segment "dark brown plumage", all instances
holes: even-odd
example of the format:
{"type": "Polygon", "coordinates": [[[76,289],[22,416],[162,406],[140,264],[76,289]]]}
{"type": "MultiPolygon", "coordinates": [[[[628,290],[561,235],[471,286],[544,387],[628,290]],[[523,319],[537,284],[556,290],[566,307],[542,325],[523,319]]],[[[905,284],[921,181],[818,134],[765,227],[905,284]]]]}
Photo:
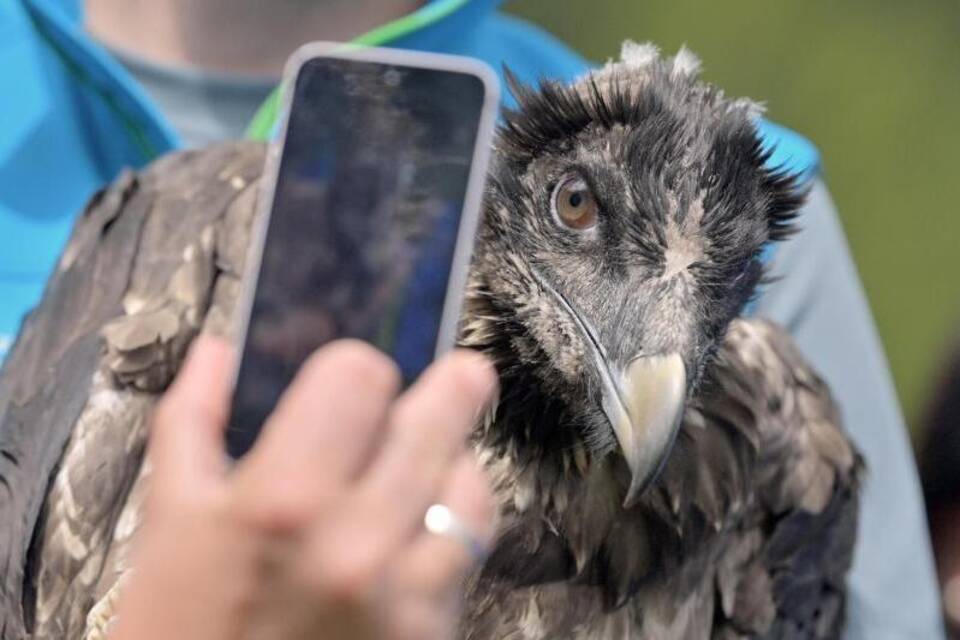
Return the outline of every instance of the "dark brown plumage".
{"type": "Polygon", "coordinates": [[[854,540],[859,459],[842,432],[829,393],[780,331],[764,322],[736,320],[762,276],[760,252],[765,243],[785,239],[804,196],[794,177],[772,168],[755,130],[756,104],[731,98],[697,79],[698,61],[687,51],[663,60],[652,47],[627,43],[622,59],[568,86],[546,81],[538,90],[515,86],[519,108],[508,116],[498,144],[467,298],[462,344],[487,352],[499,366],[502,402],[477,435],[477,445],[494,476],[500,502],[502,540],[470,587],[461,635],[471,640],[573,638],[838,638],[843,620],[844,584],[854,540]],[[571,182],[589,203],[592,225],[569,225],[549,210],[574,205],[556,200],[571,182]]]}
{"type": "Polygon", "coordinates": [[[491,460],[503,506],[505,534],[472,586],[462,633],[464,638],[838,638],[843,621],[845,572],[849,569],[856,528],[856,496],[861,462],[839,429],[837,412],[822,381],[809,369],[785,333],[765,321],[734,321],[712,369],[710,387],[688,407],[677,443],[659,479],[634,509],[621,509],[622,489],[603,480],[604,469],[570,481],[560,469],[534,476],[505,459],[491,460]]]}
{"type": "MultiPolygon", "coordinates": [[[[544,130],[522,113],[511,119],[500,145],[465,308],[462,342],[495,358],[503,385],[499,407],[477,431],[477,446],[494,477],[500,502],[501,538],[491,557],[469,584],[461,634],[465,638],[836,638],[843,620],[843,583],[854,539],[859,458],[842,432],[828,392],[780,330],[762,321],[734,320],[760,275],[757,253],[764,242],[782,235],[800,199],[790,177],[767,171],[749,121],[750,104],[730,101],[692,79],[687,56],[667,64],[653,58],[622,76],[610,66],[574,93],[562,93],[576,126],[544,130]],[[618,177],[596,187],[598,199],[623,233],[601,227],[590,242],[618,243],[611,253],[531,219],[552,188],[520,170],[516,161],[550,175],[570,170],[549,165],[585,144],[577,160],[587,169],[599,163],[588,153],[639,148],[638,129],[673,152],[644,155],[645,168],[633,168],[632,202],[651,199],[640,222],[628,217],[630,206],[611,211],[618,177]],[[633,340],[645,343],[655,371],[687,381],[678,400],[687,407],[676,436],[671,403],[652,412],[666,436],[646,459],[642,439],[632,465],[615,436],[591,349],[600,349],[612,370],[637,352],[633,340]],[[574,277],[586,286],[601,273],[612,279],[602,289],[610,305],[594,308],[574,277]],[[689,317],[664,318],[655,311],[678,292],[689,317]],[[526,234],[532,251],[507,241],[515,233],[526,234]],[[653,345],[682,354],[669,361],[652,352],[653,345]],[[610,260],[609,268],[589,269],[591,255],[610,260]],[[718,168],[716,179],[698,169],[701,159],[718,168]],[[597,109],[611,107],[610,94],[624,102],[596,119],[597,109]],[[685,214],[702,226],[670,226],[685,214]],[[634,100],[660,107],[644,116],[634,100]],[[699,275],[681,290],[686,271],[699,275]],[[643,129],[650,116],[665,126],[643,129]],[[646,84],[651,69],[661,84],[646,84]],[[638,279],[622,290],[612,283],[638,279]],[[540,281],[523,279],[533,269],[540,281]]],[[[201,327],[229,336],[263,153],[258,145],[240,144],[167,157],[139,174],[128,174],[95,199],[79,222],[40,307],[29,319],[0,378],[0,519],[14,524],[0,532],[0,565],[7,567],[0,588],[0,640],[31,637],[102,638],[129,563],[127,554],[149,472],[142,463],[148,411],[179,365],[186,346],[201,327]]],[[[632,419],[639,405],[621,397],[632,419]]],[[[520,101],[533,109],[536,93],[520,101]]]]}
{"type": "Polygon", "coordinates": [[[147,422],[151,408],[180,365],[186,346],[201,328],[220,334],[228,334],[263,161],[263,149],[257,145],[230,145],[203,152],[176,154],[158,161],[142,174],[127,173],[93,199],[78,222],[39,307],[30,315],[3,369],[0,391],[0,521],[11,524],[0,528],[0,587],[0,638],[7,640],[29,638],[104,638],[119,580],[128,568],[128,542],[138,522],[147,468],[142,464],[147,422]]]}

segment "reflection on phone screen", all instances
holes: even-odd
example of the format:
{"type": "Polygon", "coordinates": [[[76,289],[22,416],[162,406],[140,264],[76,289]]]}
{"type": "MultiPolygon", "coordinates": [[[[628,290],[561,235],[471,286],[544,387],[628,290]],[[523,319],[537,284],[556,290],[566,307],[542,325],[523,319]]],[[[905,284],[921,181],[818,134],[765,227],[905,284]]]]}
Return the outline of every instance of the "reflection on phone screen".
{"type": "Polygon", "coordinates": [[[345,59],[315,58],[305,63],[297,77],[262,258],[233,404],[227,448],[235,458],[249,449],[262,423],[307,356],[318,347],[337,337],[365,339],[394,357],[408,383],[428,365],[435,352],[484,97],[483,81],[471,74],[345,59]]]}

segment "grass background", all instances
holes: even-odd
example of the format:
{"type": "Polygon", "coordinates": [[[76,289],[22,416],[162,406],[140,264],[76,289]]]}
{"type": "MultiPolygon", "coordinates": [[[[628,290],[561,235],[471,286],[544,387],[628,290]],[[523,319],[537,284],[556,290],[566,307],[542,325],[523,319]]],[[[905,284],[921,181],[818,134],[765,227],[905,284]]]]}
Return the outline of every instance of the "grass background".
{"type": "Polygon", "coordinates": [[[515,0],[506,9],[538,23],[595,61],[617,56],[621,40],[653,41],[670,54],[685,43],[704,60],[705,78],[731,93],[766,101],[769,117],[806,135],[820,148],[828,184],[836,201],[882,337],[915,443],[919,437],[917,424],[949,337],[960,330],[960,272],[956,265],[960,241],[960,3],[955,0],[778,0],[730,0],[721,3],[702,0],[515,0]]]}

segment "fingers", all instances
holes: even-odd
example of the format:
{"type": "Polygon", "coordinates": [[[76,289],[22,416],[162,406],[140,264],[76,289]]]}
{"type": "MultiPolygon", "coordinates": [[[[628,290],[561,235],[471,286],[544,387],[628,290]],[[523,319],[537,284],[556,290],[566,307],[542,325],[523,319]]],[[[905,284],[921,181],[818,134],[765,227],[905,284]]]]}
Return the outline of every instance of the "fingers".
{"type": "Polygon", "coordinates": [[[449,594],[456,594],[455,588],[486,551],[492,539],[494,526],[492,497],[487,478],[478,467],[473,455],[465,453],[459,458],[439,499],[440,504],[447,507],[455,520],[452,533],[443,535],[424,530],[413,542],[396,567],[397,590],[404,593],[414,593],[442,605],[449,594]]]}
{"type": "Polygon", "coordinates": [[[391,640],[415,640],[463,637],[458,633],[454,633],[457,628],[456,607],[447,605],[439,606],[434,601],[428,601],[412,595],[398,594],[392,603],[390,617],[391,640]]]}
{"type": "Polygon", "coordinates": [[[358,490],[358,502],[370,513],[376,514],[380,535],[399,542],[420,525],[426,508],[435,501],[452,462],[464,449],[465,439],[493,394],[496,384],[494,369],[486,359],[472,352],[458,351],[445,357],[427,370],[421,378],[395,405],[390,418],[387,439],[358,490]]]}
{"type": "Polygon", "coordinates": [[[346,503],[340,513],[330,514],[326,522],[319,522],[308,540],[300,567],[306,576],[306,581],[327,601],[344,610],[365,606],[379,598],[390,606],[390,616],[396,623],[393,636],[408,638],[438,637],[436,630],[450,629],[460,594],[456,587],[478,560],[475,546],[486,547],[492,538],[492,500],[487,480],[478,467],[472,454],[463,452],[452,466],[437,500],[448,506],[473,541],[428,533],[423,525],[423,510],[418,513],[419,531],[407,545],[391,545],[381,532],[391,523],[381,517],[374,521],[355,517],[355,511],[360,508],[354,501],[346,503]],[[368,526],[357,526],[366,521],[368,526]]]}
{"type": "Polygon", "coordinates": [[[311,517],[318,503],[335,492],[342,491],[344,483],[354,476],[369,459],[378,435],[385,423],[387,411],[400,387],[400,375],[392,361],[374,348],[362,342],[345,340],[333,343],[318,351],[305,363],[269,418],[257,444],[237,470],[237,481],[251,503],[261,510],[261,514],[279,528],[299,526],[304,518],[311,517]]]}
{"type": "Polygon", "coordinates": [[[458,618],[458,611],[462,598],[463,580],[478,561],[475,544],[486,548],[490,543],[493,531],[492,498],[487,480],[478,467],[472,454],[463,454],[456,464],[440,499],[440,503],[448,507],[458,522],[473,540],[460,539],[456,536],[438,535],[424,530],[398,558],[391,575],[391,592],[394,598],[394,617],[399,638],[441,637],[443,631],[451,629],[458,618]]]}
{"type": "MultiPolygon", "coordinates": [[[[372,348],[355,342],[340,342],[320,351],[305,365],[276,408],[256,446],[230,474],[221,474],[215,490],[195,494],[197,473],[223,466],[222,426],[228,410],[230,357],[227,346],[204,339],[197,343],[182,373],[161,405],[156,418],[157,471],[165,469],[154,488],[176,484],[179,503],[168,500],[152,511],[154,541],[171,541],[172,547],[160,545],[154,567],[164,568],[174,549],[198,543],[206,548],[186,563],[205,567],[203,559],[216,556],[241,567],[229,584],[238,584],[243,606],[229,606],[230,616],[258,609],[270,616],[280,611],[280,627],[301,630],[322,628],[335,620],[367,624],[377,637],[403,628],[408,638],[444,636],[453,625],[454,587],[476,559],[464,541],[423,532],[424,511],[433,502],[444,502],[481,541],[488,535],[490,501],[485,482],[464,447],[465,439],[495,389],[496,376],[487,360],[463,351],[442,359],[396,402],[398,375],[392,364],[372,348]],[[223,553],[223,540],[241,541],[223,553]],[[177,523],[156,525],[165,518],[179,519],[177,523]]],[[[223,575],[223,571],[209,571],[203,575],[223,575]]],[[[210,566],[222,569],[220,560],[210,566]]]]}
{"type": "MultiPolygon", "coordinates": [[[[304,569],[331,598],[345,603],[363,601],[377,590],[388,567],[394,564],[404,545],[422,529],[425,509],[439,497],[454,461],[462,454],[466,435],[495,386],[495,376],[487,361],[475,355],[462,352],[446,357],[430,368],[415,385],[395,403],[389,422],[387,438],[361,478],[352,490],[344,490],[338,501],[319,515],[309,535],[304,569]]],[[[463,495],[477,495],[477,492],[462,491],[463,495]]]]}
{"type": "Polygon", "coordinates": [[[493,498],[490,482],[471,451],[459,457],[439,502],[447,506],[462,522],[482,548],[481,552],[485,554],[492,540],[495,528],[493,498]]]}
{"type": "Polygon", "coordinates": [[[232,347],[224,340],[202,334],[195,339],[180,372],[155,411],[151,432],[151,456],[157,476],[163,479],[156,484],[175,482],[190,486],[204,475],[219,474],[223,469],[223,431],[228,409],[234,354],[232,347]]]}

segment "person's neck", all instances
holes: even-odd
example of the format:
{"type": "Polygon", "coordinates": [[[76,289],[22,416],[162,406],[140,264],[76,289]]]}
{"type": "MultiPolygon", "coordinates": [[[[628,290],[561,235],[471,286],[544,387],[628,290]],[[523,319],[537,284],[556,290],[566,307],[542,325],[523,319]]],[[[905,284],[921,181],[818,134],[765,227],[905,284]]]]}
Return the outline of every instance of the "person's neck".
{"type": "Polygon", "coordinates": [[[422,4],[422,0],[85,0],[86,27],[92,35],[108,46],[160,63],[231,73],[278,75],[290,53],[302,43],[315,40],[347,41],[377,26],[410,12],[422,4]]]}

